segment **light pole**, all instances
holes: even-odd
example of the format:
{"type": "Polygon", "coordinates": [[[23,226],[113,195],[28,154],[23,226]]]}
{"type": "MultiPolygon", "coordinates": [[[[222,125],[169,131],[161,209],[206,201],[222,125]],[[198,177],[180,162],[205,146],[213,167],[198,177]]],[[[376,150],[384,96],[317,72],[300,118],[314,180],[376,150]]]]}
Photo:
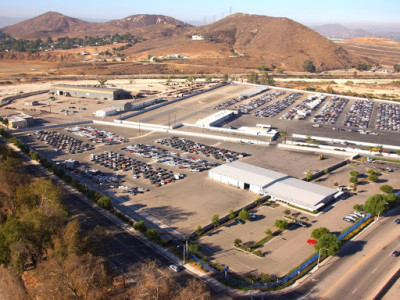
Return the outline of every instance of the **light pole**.
{"type": "Polygon", "coordinates": [[[322,246],[319,250],[318,260],[317,265],[317,270],[319,267],[320,260],[321,254],[321,249],[325,249],[329,251],[329,249],[327,248],[322,248],[322,246]]]}

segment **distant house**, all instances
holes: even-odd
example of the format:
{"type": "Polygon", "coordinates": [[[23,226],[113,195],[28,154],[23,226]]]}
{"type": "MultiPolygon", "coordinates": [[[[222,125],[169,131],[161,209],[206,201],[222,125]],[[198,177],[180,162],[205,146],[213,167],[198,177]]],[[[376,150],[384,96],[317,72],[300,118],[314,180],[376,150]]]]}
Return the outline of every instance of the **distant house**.
{"type": "Polygon", "coordinates": [[[192,40],[208,40],[208,37],[200,35],[192,35],[192,40]]]}
{"type": "Polygon", "coordinates": [[[33,121],[33,117],[29,115],[21,114],[19,115],[11,116],[7,118],[9,123],[9,125],[10,127],[15,129],[26,128],[32,125],[33,121]]]}
{"type": "Polygon", "coordinates": [[[119,112],[123,112],[130,111],[132,106],[130,102],[114,102],[112,105],[112,107],[116,109],[118,113],[119,112]]]}

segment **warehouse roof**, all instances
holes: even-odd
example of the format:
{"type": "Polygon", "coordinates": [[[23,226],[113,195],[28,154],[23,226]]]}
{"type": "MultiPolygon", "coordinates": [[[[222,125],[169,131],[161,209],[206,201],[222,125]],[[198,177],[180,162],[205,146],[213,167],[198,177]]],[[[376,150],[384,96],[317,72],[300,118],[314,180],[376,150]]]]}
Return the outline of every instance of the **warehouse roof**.
{"type": "Polygon", "coordinates": [[[264,189],[266,193],[277,198],[292,202],[292,203],[314,209],[327,197],[331,196],[337,192],[336,190],[315,184],[303,181],[295,178],[290,177],[283,180],[279,181],[272,185],[264,189]]]}
{"type": "Polygon", "coordinates": [[[88,91],[95,92],[110,93],[118,91],[124,91],[121,89],[113,88],[101,87],[97,87],[78,85],[58,84],[56,85],[52,85],[51,88],[54,89],[65,89],[79,91],[83,91],[87,92],[88,91]]]}
{"type": "Polygon", "coordinates": [[[237,161],[221,165],[211,170],[214,173],[234,179],[253,185],[261,187],[265,187],[277,181],[288,177],[288,175],[270,170],[237,161]]]}

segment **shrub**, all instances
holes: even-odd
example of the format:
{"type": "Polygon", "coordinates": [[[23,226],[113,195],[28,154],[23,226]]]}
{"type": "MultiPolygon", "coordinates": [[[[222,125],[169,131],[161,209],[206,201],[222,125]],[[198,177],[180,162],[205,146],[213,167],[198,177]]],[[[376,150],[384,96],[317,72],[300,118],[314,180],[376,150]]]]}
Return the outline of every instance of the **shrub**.
{"type": "Polygon", "coordinates": [[[264,257],[264,255],[262,251],[260,250],[255,250],[257,251],[253,251],[252,253],[257,256],[262,257],[264,257]]]}
{"type": "Polygon", "coordinates": [[[393,187],[389,185],[385,184],[386,185],[382,185],[380,188],[381,191],[387,194],[392,193],[393,191],[393,187]]]}
{"type": "Polygon", "coordinates": [[[202,235],[203,231],[201,226],[198,226],[195,232],[197,236],[198,236],[202,235]]]}
{"type": "Polygon", "coordinates": [[[156,229],[152,228],[151,229],[147,229],[145,233],[145,236],[149,239],[155,241],[159,240],[160,238],[160,236],[156,229]]]}
{"type": "Polygon", "coordinates": [[[369,174],[368,176],[368,180],[370,180],[372,182],[377,182],[379,178],[378,179],[378,175],[374,174],[369,174]]]}
{"type": "Polygon", "coordinates": [[[106,209],[111,209],[112,206],[110,197],[104,196],[97,200],[97,204],[102,207],[106,209]]]}
{"type": "Polygon", "coordinates": [[[237,237],[234,241],[234,245],[237,246],[241,244],[242,242],[242,240],[238,238],[237,237]]]}
{"type": "Polygon", "coordinates": [[[214,226],[214,228],[218,226],[219,226],[219,216],[220,215],[216,214],[212,216],[211,221],[211,222],[214,226]]]}
{"type": "Polygon", "coordinates": [[[244,220],[250,220],[250,215],[244,207],[239,213],[238,216],[239,219],[244,220]]]}
{"type": "Polygon", "coordinates": [[[289,226],[288,222],[286,220],[282,220],[276,219],[278,220],[275,220],[274,226],[281,229],[287,229],[289,226]]]}
{"type": "Polygon", "coordinates": [[[147,229],[147,228],[144,221],[140,221],[136,222],[133,226],[134,229],[139,231],[143,233],[145,233],[147,229]]]}
{"type": "Polygon", "coordinates": [[[188,249],[187,249],[190,253],[197,254],[198,254],[200,250],[200,246],[196,243],[191,243],[188,245],[188,249]]]}
{"type": "Polygon", "coordinates": [[[291,213],[290,209],[285,209],[284,212],[284,214],[290,214],[291,213]]]}
{"type": "Polygon", "coordinates": [[[235,214],[233,210],[231,209],[229,212],[229,219],[231,219],[235,218],[235,214]]]}
{"type": "Polygon", "coordinates": [[[273,234],[271,229],[267,228],[269,229],[266,229],[265,234],[269,236],[271,236],[273,234]]]}
{"type": "Polygon", "coordinates": [[[350,176],[353,177],[358,177],[359,176],[359,172],[355,170],[351,170],[350,172],[350,176]]]}

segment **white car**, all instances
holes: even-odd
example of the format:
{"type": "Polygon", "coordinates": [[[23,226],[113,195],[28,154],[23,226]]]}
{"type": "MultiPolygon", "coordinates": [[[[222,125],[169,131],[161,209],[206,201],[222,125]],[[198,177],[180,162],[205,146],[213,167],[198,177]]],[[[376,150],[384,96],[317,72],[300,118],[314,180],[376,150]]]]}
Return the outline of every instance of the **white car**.
{"type": "Polygon", "coordinates": [[[182,269],[178,266],[173,264],[169,266],[169,268],[176,272],[182,271],[180,270],[182,269]]]}

